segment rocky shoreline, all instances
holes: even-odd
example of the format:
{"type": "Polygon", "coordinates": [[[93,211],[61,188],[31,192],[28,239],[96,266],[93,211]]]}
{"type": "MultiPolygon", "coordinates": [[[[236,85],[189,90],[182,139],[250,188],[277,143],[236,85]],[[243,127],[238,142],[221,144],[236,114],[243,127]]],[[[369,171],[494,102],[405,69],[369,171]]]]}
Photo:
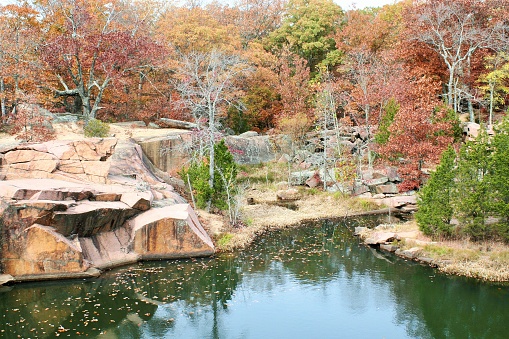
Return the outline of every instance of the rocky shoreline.
{"type": "Polygon", "coordinates": [[[457,275],[489,282],[504,283],[509,282],[509,248],[504,244],[492,242],[476,243],[461,240],[451,241],[433,241],[420,232],[414,220],[401,224],[383,224],[371,229],[364,227],[355,227],[355,233],[365,245],[393,254],[407,260],[414,261],[434,268],[445,274],[457,275]]]}

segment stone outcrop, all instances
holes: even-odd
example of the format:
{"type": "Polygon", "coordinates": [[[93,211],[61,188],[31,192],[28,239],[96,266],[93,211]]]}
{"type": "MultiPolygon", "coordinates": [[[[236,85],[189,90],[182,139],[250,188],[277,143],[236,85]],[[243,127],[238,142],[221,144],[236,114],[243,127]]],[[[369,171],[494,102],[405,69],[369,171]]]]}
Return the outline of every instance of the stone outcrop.
{"type": "Polygon", "coordinates": [[[402,182],[395,167],[387,167],[383,169],[365,171],[361,174],[361,178],[353,185],[338,184],[334,169],[328,169],[326,172],[322,167],[315,170],[310,169],[296,172],[291,172],[289,176],[289,183],[292,185],[301,186],[316,187],[322,185],[324,181],[327,183],[327,190],[332,192],[340,190],[343,193],[370,199],[375,199],[376,202],[391,207],[413,211],[416,204],[416,200],[414,192],[409,192],[404,196],[400,196],[397,184],[402,182]]]}
{"type": "Polygon", "coordinates": [[[393,253],[402,258],[409,260],[414,260],[430,266],[436,267],[440,264],[442,264],[422,255],[423,249],[428,245],[436,244],[435,242],[423,240],[418,240],[420,232],[416,230],[406,231],[399,231],[394,228],[397,226],[390,224],[383,224],[371,229],[364,227],[355,227],[354,235],[359,236],[367,246],[378,248],[381,250],[393,253]],[[408,245],[414,245],[416,246],[404,249],[402,249],[400,241],[408,245]]]}
{"type": "Polygon", "coordinates": [[[188,256],[201,256],[211,254],[210,250],[213,246],[212,242],[208,235],[201,226],[194,212],[188,204],[181,204],[179,205],[152,209],[128,221],[128,227],[131,231],[131,237],[133,239],[133,251],[140,254],[142,258],[146,259],[155,258],[178,258],[188,256]]]}
{"type": "Polygon", "coordinates": [[[156,167],[162,171],[171,173],[179,170],[182,166],[189,158],[186,152],[186,145],[190,140],[191,137],[190,132],[176,132],[162,137],[140,138],[135,141],[140,145],[140,146],[146,156],[156,167]]]}
{"type": "Polygon", "coordinates": [[[158,126],[165,128],[185,129],[190,130],[195,129],[199,126],[197,124],[185,121],[171,119],[165,118],[160,118],[158,122],[158,126]]]}
{"type": "Polygon", "coordinates": [[[105,183],[108,175],[110,163],[109,158],[113,153],[117,140],[113,138],[94,138],[85,140],[71,141],[51,141],[39,144],[24,144],[0,149],[0,154],[2,158],[0,172],[7,180],[19,178],[50,178],[80,181],[84,180],[99,183],[105,183]]]}
{"type": "Polygon", "coordinates": [[[243,164],[258,164],[275,160],[276,156],[272,142],[268,136],[263,136],[259,135],[255,132],[247,132],[238,136],[229,136],[225,138],[225,142],[232,154],[236,163],[243,164]]]}
{"type": "Polygon", "coordinates": [[[213,255],[214,246],[210,238],[199,222],[192,208],[174,191],[173,187],[153,174],[144,160],[141,148],[133,143],[125,142],[120,145],[118,154],[114,156],[115,139],[89,139],[78,142],[53,142],[29,145],[22,145],[2,150],[1,173],[5,173],[5,180],[0,181],[0,221],[1,231],[0,264],[2,281],[22,281],[96,276],[103,269],[147,259],[174,258],[213,255]],[[94,165],[97,163],[107,164],[103,167],[94,165]]]}
{"type": "Polygon", "coordinates": [[[298,200],[302,197],[301,196],[297,189],[290,188],[289,189],[283,190],[279,190],[276,192],[276,196],[278,201],[293,201],[298,200]]]}
{"type": "MultiPolygon", "coordinates": [[[[174,172],[180,169],[183,163],[189,160],[187,152],[191,141],[191,133],[186,131],[177,131],[164,136],[145,138],[139,138],[135,140],[141,147],[144,153],[151,162],[160,170],[167,172],[174,172]]],[[[273,142],[268,136],[259,135],[255,132],[247,132],[237,136],[229,136],[225,137],[225,142],[234,157],[235,162],[242,164],[257,164],[272,161],[276,159],[276,155],[273,142]]]]}
{"type": "Polygon", "coordinates": [[[394,240],[395,236],[395,232],[376,232],[372,234],[371,233],[370,237],[365,239],[365,243],[369,245],[376,245],[385,244],[390,242],[394,240]]]}
{"type": "Polygon", "coordinates": [[[68,273],[83,272],[87,270],[91,265],[84,259],[83,254],[77,246],[70,240],[55,230],[54,228],[38,224],[34,224],[26,229],[17,241],[16,247],[20,252],[8,251],[4,252],[4,256],[3,265],[4,271],[13,276],[20,276],[59,273],[64,272],[68,273]]]}

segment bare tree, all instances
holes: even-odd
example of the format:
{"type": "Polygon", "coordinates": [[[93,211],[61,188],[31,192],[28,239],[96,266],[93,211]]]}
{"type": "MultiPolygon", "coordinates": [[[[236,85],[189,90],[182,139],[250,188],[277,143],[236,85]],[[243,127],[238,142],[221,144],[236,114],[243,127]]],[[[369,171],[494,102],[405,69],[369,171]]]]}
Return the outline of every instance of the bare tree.
{"type": "Polygon", "coordinates": [[[501,21],[490,22],[489,8],[480,0],[469,1],[465,0],[450,1],[442,0],[431,0],[422,3],[413,9],[415,18],[413,32],[411,39],[426,44],[440,55],[448,70],[447,90],[446,97],[449,104],[457,111],[458,107],[457,88],[459,88],[460,78],[463,73],[469,72],[471,58],[476,51],[487,48],[494,50],[498,49],[500,38],[508,27],[501,21]]]}
{"type": "Polygon", "coordinates": [[[229,106],[236,105],[239,94],[238,84],[240,79],[251,70],[247,62],[236,55],[230,55],[214,50],[210,52],[196,52],[180,56],[180,66],[177,72],[179,77],[176,88],[181,95],[181,102],[190,112],[197,126],[200,137],[198,149],[201,156],[208,152],[209,158],[209,186],[213,188],[215,166],[214,145],[221,130],[219,118],[225,113],[229,106]]]}
{"type": "Polygon", "coordinates": [[[335,163],[336,159],[336,156],[341,156],[340,142],[339,124],[336,113],[337,107],[336,98],[333,86],[333,80],[328,72],[322,75],[323,84],[317,94],[315,110],[318,122],[321,126],[319,126],[322,131],[323,147],[323,162],[322,166],[323,170],[323,185],[324,191],[327,187],[327,181],[330,180],[335,181],[335,175],[331,177],[329,170],[329,163],[335,163]],[[335,133],[336,143],[336,149],[334,150],[328,149],[331,144],[330,139],[331,131],[335,133]],[[333,157],[329,155],[333,153],[333,157]]]}

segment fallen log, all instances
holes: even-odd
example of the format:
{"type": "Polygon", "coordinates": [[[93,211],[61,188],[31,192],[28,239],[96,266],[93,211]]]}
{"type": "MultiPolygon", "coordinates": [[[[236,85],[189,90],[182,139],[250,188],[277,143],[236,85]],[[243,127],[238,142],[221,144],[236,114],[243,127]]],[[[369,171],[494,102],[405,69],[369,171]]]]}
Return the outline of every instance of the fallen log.
{"type": "Polygon", "coordinates": [[[162,127],[170,128],[183,129],[191,130],[192,129],[197,128],[197,124],[189,122],[165,118],[160,118],[159,120],[162,127]]]}

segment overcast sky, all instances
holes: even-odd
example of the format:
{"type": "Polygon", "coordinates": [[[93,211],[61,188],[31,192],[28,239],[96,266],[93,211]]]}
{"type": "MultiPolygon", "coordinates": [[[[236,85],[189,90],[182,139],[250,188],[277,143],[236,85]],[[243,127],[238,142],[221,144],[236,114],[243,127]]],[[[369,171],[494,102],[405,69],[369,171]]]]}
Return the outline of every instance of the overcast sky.
{"type": "Polygon", "coordinates": [[[339,4],[342,9],[345,10],[351,9],[353,4],[355,4],[356,8],[373,7],[380,7],[387,4],[392,4],[398,1],[394,0],[333,0],[338,4],[339,4]]]}
{"type": "MultiPolygon", "coordinates": [[[[333,0],[342,7],[342,9],[346,10],[351,9],[353,4],[356,4],[356,8],[373,7],[377,7],[382,6],[386,4],[390,4],[396,2],[396,0],[333,0]]],[[[3,5],[10,3],[15,3],[15,0],[0,0],[0,4],[3,5]]],[[[229,1],[224,1],[227,2],[229,1]]]]}

